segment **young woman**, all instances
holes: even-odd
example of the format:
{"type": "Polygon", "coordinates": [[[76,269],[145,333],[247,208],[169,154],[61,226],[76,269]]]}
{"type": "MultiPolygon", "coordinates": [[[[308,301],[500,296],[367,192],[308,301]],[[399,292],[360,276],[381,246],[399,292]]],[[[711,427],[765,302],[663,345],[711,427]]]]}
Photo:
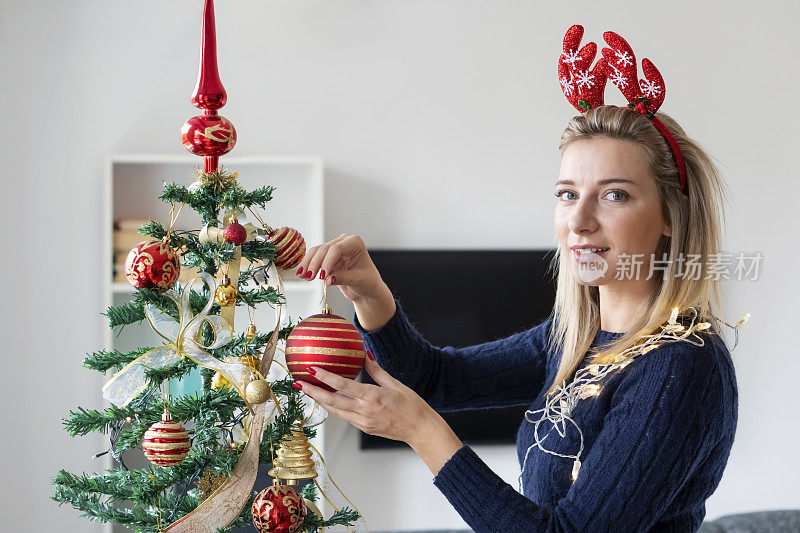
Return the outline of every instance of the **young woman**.
{"type": "Polygon", "coordinates": [[[731,449],[737,424],[738,394],[733,364],[713,312],[719,308],[719,278],[697,269],[696,258],[706,261],[721,251],[723,184],[710,158],[667,114],[654,114],[679,145],[685,169],[680,169],[671,147],[648,114],[623,107],[599,105],[572,119],[561,137],[561,168],[556,183],[557,293],[553,314],[542,324],[500,340],[460,349],[431,346],[411,324],[371,261],[362,238],[346,234],[308,251],[296,274],[305,279],[321,278],[338,287],[355,305],[355,322],[369,351],[366,369],[378,385],[357,383],[312,366],[308,371],[337,391],[330,392],[300,380],[295,385],[329,411],[367,433],[407,442],[434,474],[434,482],[475,532],[520,531],[630,532],[637,531],[697,531],[705,514],[705,502],[718,486],[731,449]],[[523,494],[502,480],[449,428],[437,411],[530,404],[517,436],[523,494]]]}

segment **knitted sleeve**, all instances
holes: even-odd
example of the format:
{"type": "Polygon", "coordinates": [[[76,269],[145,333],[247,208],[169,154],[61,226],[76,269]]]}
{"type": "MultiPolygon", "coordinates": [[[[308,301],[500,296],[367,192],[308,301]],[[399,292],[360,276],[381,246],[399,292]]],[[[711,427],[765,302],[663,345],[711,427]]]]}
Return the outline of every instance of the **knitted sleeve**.
{"type": "MultiPolygon", "coordinates": [[[[640,532],[649,531],[682,487],[704,461],[727,461],[728,453],[715,445],[729,435],[730,407],[723,398],[730,398],[729,383],[722,379],[711,352],[681,342],[681,348],[669,346],[648,353],[619,371],[624,373],[611,399],[611,404],[598,438],[584,458],[576,481],[554,509],[545,509],[523,496],[498,476],[465,444],[443,467],[433,482],[447,498],[462,517],[477,532],[640,532]]],[[[573,458],[565,458],[565,475],[570,475],[573,458]]]]}
{"type": "Polygon", "coordinates": [[[397,312],[382,328],[372,331],[365,331],[354,314],[354,323],[364,339],[365,347],[371,350],[377,362],[390,374],[416,392],[435,409],[441,411],[530,404],[544,387],[547,357],[545,343],[550,321],[503,339],[463,348],[437,347],[425,340],[409,321],[397,299],[397,312]]]}

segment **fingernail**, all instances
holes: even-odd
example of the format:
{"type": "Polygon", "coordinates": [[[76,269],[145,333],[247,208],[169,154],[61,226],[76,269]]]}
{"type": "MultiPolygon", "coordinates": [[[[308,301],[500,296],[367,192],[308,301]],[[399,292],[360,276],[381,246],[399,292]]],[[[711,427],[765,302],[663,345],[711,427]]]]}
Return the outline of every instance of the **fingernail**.
{"type": "Polygon", "coordinates": [[[367,350],[366,352],[369,359],[374,361],[374,357],[371,351],[372,350],[367,350]]]}
{"type": "Polygon", "coordinates": [[[335,276],[329,276],[331,277],[327,278],[326,283],[330,286],[332,286],[335,282],[335,276]]]}
{"type": "Polygon", "coordinates": [[[325,279],[326,275],[326,273],[324,269],[322,270],[321,270],[319,275],[319,279],[325,279]]]}
{"type": "Polygon", "coordinates": [[[316,375],[316,371],[315,369],[311,367],[307,367],[307,371],[312,375],[316,375]]]}
{"type": "Polygon", "coordinates": [[[295,381],[292,384],[293,387],[298,390],[302,390],[302,386],[299,382],[295,381]]]}
{"type": "Polygon", "coordinates": [[[312,279],[313,277],[313,271],[309,270],[306,275],[306,279],[312,279]]]}
{"type": "Polygon", "coordinates": [[[300,267],[299,267],[296,273],[297,276],[300,276],[303,271],[304,270],[302,266],[300,267]]]}

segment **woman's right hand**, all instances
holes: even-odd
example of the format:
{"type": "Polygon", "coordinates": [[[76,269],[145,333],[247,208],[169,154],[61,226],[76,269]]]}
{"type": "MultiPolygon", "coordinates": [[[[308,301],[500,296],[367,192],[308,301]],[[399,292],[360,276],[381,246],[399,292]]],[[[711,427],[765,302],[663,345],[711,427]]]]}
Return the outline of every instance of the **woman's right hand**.
{"type": "Polygon", "coordinates": [[[393,295],[382,279],[367,251],[364,241],[357,235],[342,234],[335,239],[324,244],[308,249],[295,274],[302,279],[311,280],[319,273],[319,278],[325,280],[326,286],[337,285],[346,298],[353,302],[358,319],[362,327],[367,330],[377,330],[387,323],[395,314],[396,306],[393,295]]]}
{"type": "Polygon", "coordinates": [[[321,245],[308,249],[298,268],[296,275],[300,278],[306,280],[313,280],[319,273],[319,279],[323,279],[328,286],[337,285],[346,298],[356,303],[384,297],[388,289],[369,255],[365,244],[361,237],[357,235],[343,234],[335,239],[321,245]]]}

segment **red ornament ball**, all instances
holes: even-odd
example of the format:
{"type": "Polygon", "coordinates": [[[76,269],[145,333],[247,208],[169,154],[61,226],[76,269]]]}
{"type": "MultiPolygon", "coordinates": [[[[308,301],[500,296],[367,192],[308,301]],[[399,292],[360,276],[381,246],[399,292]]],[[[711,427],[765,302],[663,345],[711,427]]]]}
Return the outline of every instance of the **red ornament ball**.
{"type": "Polygon", "coordinates": [[[262,533],[294,533],[302,530],[303,525],[307,512],[306,506],[302,498],[295,489],[286,485],[274,484],[259,492],[252,504],[251,513],[254,525],[262,533]]]}
{"type": "Polygon", "coordinates": [[[183,461],[188,454],[191,447],[191,441],[187,432],[180,423],[172,421],[169,413],[164,413],[161,421],[154,424],[145,432],[142,447],[148,460],[159,466],[173,466],[183,461]]]}
{"type": "Polygon", "coordinates": [[[349,379],[355,379],[364,365],[366,355],[363,340],[356,327],[344,318],[332,313],[327,308],[325,313],[313,315],[298,323],[287,338],[285,356],[289,371],[296,380],[300,380],[332,390],[329,386],[321,382],[308,372],[308,366],[318,366],[326,370],[349,379]]]}
{"type": "Polygon", "coordinates": [[[201,115],[190,118],[183,126],[180,133],[182,143],[191,153],[202,156],[220,156],[232,150],[236,142],[236,133],[232,123],[220,115],[201,115]]]}
{"type": "Polygon", "coordinates": [[[171,288],[179,278],[180,272],[180,259],[177,252],[167,243],[163,241],[144,241],[140,243],[130,251],[126,259],[124,269],[126,278],[135,288],[140,289],[146,288],[155,290],[159,292],[164,292],[171,288]]]}
{"type": "Polygon", "coordinates": [[[289,227],[280,227],[282,228],[273,229],[266,240],[276,246],[275,258],[274,263],[277,269],[282,270],[288,270],[300,263],[304,256],[306,251],[306,247],[304,239],[298,231],[289,227]]]}
{"type": "Polygon", "coordinates": [[[226,242],[231,242],[238,246],[242,245],[247,240],[247,231],[245,227],[237,222],[231,222],[223,229],[223,236],[226,242]]]}

